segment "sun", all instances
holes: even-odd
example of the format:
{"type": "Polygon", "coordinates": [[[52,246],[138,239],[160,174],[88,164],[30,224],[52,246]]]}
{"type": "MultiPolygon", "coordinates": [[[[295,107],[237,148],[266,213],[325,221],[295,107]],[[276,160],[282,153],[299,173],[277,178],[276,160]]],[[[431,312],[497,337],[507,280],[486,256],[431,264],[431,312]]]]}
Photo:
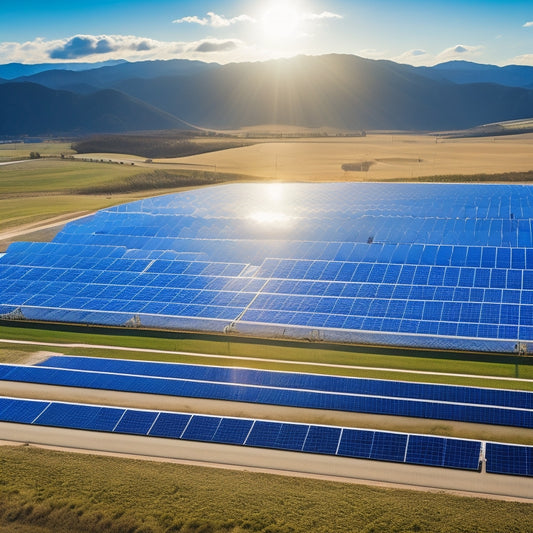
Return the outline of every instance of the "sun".
{"type": "Polygon", "coordinates": [[[266,6],[260,17],[261,28],[264,40],[274,43],[286,42],[299,36],[303,29],[304,15],[300,3],[281,1],[273,1],[266,6]]]}

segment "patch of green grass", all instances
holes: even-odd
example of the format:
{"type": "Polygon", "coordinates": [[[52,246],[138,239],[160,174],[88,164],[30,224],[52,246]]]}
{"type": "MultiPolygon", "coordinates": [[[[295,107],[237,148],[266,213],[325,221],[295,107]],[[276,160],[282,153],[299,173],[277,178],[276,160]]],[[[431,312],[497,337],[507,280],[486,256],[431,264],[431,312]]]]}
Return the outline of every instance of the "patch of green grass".
{"type": "Polygon", "coordinates": [[[0,195],[13,195],[22,194],[26,195],[38,193],[47,194],[69,193],[76,189],[108,183],[126,177],[131,176],[140,172],[138,168],[122,165],[94,163],[72,160],[41,159],[7,166],[0,169],[0,195]]]}
{"type": "Polygon", "coordinates": [[[76,531],[107,532],[243,533],[248,532],[268,533],[425,532],[437,533],[452,532],[528,532],[533,521],[533,505],[524,503],[489,500],[434,493],[390,489],[301,478],[99,456],[84,455],[25,447],[1,447],[0,452],[0,525],[7,531],[36,531],[60,533],[76,531]]]}
{"type": "Polygon", "coordinates": [[[40,159],[4,167],[0,167],[0,230],[3,230],[59,216],[92,211],[146,197],[151,195],[174,191],[184,187],[209,185],[244,178],[237,175],[216,173],[193,170],[165,170],[157,169],[149,170],[135,166],[92,162],[70,159],[40,159]]]}
{"type": "Polygon", "coordinates": [[[43,157],[61,157],[62,154],[66,156],[73,154],[74,152],[71,147],[71,143],[61,142],[44,142],[40,143],[24,143],[0,144],[0,162],[5,161],[15,161],[29,158],[31,152],[38,152],[43,157]]]}
{"type": "Polygon", "coordinates": [[[517,182],[529,182],[533,181],[533,170],[518,172],[509,172],[494,174],[479,174],[465,175],[461,174],[455,175],[440,175],[405,178],[398,178],[382,180],[382,181],[395,182],[432,182],[455,183],[481,183],[488,182],[486,183],[517,182]]]}

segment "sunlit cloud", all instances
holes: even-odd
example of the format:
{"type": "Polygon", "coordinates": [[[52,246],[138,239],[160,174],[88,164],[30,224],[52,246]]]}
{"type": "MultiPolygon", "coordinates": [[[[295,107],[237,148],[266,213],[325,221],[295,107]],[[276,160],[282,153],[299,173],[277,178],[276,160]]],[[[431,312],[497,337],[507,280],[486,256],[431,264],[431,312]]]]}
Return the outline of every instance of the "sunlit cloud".
{"type": "Polygon", "coordinates": [[[362,49],[355,52],[356,55],[362,57],[370,59],[384,59],[389,57],[389,52],[370,48],[362,49]]]}
{"type": "Polygon", "coordinates": [[[512,59],[507,63],[505,64],[511,64],[529,66],[533,66],[533,53],[529,54],[525,54],[517,56],[512,59]]]}
{"type": "Polygon", "coordinates": [[[206,53],[215,52],[219,52],[235,50],[237,48],[242,45],[241,41],[234,39],[230,40],[226,40],[206,39],[195,45],[189,46],[188,49],[194,52],[206,53]]]}
{"type": "Polygon", "coordinates": [[[454,46],[444,50],[437,55],[435,59],[438,61],[447,61],[459,59],[464,60],[475,58],[480,56],[483,50],[483,46],[474,46],[468,45],[458,44],[454,46]]]}
{"type": "Polygon", "coordinates": [[[233,60],[233,56],[228,55],[246,48],[246,44],[238,39],[230,39],[222,40],[208,37],[203,39],[188,42],[178,41],[159,41],[139,36],[107,35],[94,36],[90,35],[76,35],[67,38],[50,41],[40,38],[22,43],[12,42],[0,42],[0,63],[20,62],[25,63],[39,63],[69,61],[80,61],[89,62],[113,59],[124,59],[130,61],[179,58],[188,59],[200,58],[207,61],[212,60],[217,61],[221,59],[227,61],[233,60]]]}
{"type": "Polygon", "coordinates": [[[89,56],[107,54],[119,51],[148,51],[157,48],[157,42],[149,39],[130,36],[101,36],[77,35],[49,50],[48,54],[51,59],[76,59],[89,56]]]}
{"type": "Polygon", "coordinates": [[[425,50],[421,49],[413,49],[405,52],[396,57],[392,58],[393,61],[400,63],[404,63],[416,66],[425,65],[432,60],[432,56],[425,50]]]}
{"type": "Polygon", "coordinates": [[[302,16],[303,20],[310,20],[312,21],[328,19],[342,19],[343,17],[344,16],[338,14],[326,11],[324,11],[320,13],[307,13],[302,16]]]}
{"type": "Polygon", "coordinates": [[[253,18],[246,14],[242,14],[231,18],[227,18],[223,15],[219,15],[213,12],[208,12],[206,17],[190,16],[183,17],[172,22],[178,24],[182,23],[195,24],[217,28],[227,27],[237,23],[248,22],[256,22],[253,18]]]}
{"type": "Polygon", "coordinates": [[[528,21],[530,22],[526,22],[523,26],[525,28],[533,27],[533,21],[528,21]]]}

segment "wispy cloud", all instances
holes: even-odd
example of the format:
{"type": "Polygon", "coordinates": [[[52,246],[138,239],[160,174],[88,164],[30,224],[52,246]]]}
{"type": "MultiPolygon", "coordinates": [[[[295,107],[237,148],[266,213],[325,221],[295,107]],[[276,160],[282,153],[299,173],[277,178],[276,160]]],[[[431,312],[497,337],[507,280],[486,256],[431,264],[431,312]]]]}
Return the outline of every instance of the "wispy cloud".
{"type": "Polygon", "coordinates": [[[227,18],[223,15],[219,15],[213,12],[208,12],[206,17],[190,16],[183,17],[179,19],[174,20],[173,23],[182,23],[195,24],[217,28],[227,27],[237,23],[248,22],[256,22],[253,18],[246,14],[242,14],[231,18],[227,18]]]}
{"type": "Polygon", "coordinates": [[[426,50],[420,49],[412,49],[403,53],[396,57],[392,58],[393,61],[400,63],[404,63],[416,66],[425,65],[431,60],[431,56],[426,50]]]}
{"type": "Polygon", "coordinates": [[[343,17],[342,15],[334,13],[328,11],[324,11],[320,13],[309,13],[305,14],[302,16],[303,20],[309,20],[314,21],[328,19],[342,19],[343,17]]]}
{"type": "Polygon", "coordinates": [[[533,53],[529,54],[525,54],[517,56],[513,58],[507,63],[505,64],[520,65],[533,66],[533,53]]]}
{"type": "Polygon", "coordinates": [[[533,21],[528,21],[530,22],[526,22],[523,26],[525,28],[533,27],[533,21]]]}

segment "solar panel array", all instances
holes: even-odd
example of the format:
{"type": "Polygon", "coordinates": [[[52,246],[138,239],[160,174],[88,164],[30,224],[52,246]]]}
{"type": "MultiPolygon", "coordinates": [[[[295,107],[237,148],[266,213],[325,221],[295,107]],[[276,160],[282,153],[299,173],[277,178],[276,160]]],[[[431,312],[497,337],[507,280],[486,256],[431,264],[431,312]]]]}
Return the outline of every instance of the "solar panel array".
{"type": "Polygon", "coordinates": [[[68,224],[52,243],[14,243],[0,260],[0,314],[5,317],[121,326],[126,325],[219,332],[234,331],[247,334],[472,350],[513,351],[518,344],[533,341],[533,191],[529,186],[508,185],[337,183],[333,184],[233,184],[154,198],[103,210],[89,218],[68,224]]]}
{"type": "Polygon", "coordinates": [[[401,381],[382,380],[378,379],[277,371],[246,368],[211,366],[180,363],[171,363],[108,358],[63,355],[50,357],[36,365],[46,367],[57,368],[183,379],[191,381],[202,381],[263,386],[328,392],[355,393],[376,396],[418,399],[473,404],[533,409],[533,392],[504,389],[498,389],[401,381]]]}
{"type": "Polygon", "coordinates": [[[140,435],[275,449],[367,459],[471,470],[479,470],[481,442],[477,441],[327,426],[203,415],[142,410],[7,398],[0,397],[0,421],[68,428],[140,435]]]}
{"type": "MultiPolygon", "coordinates": [[[[192,379],[188,377],[161,377],[153,370],[161,367],[163,375],[167,369],[187,368],[193,372],[193,366],[169,365],[154,363],[146,363],[135,371],[135,365],[124,360],[122,364],[126,373],[40,366],[21,366],[0,364],[0,380],[25,382],[88,388],[256,403],[305,408],[323,409],[447,420],[533,428],[533,410],[531,406],[531,393],[510,391],[485,395],[492,403],[469,403],[468,397],[481,402],[486,389],[451,388],[463,394],[459,401],[438,400],[434,398],[446,394],[447,386],[409,384],[350,378],[331,378],[327,376],[310,376],[311,383],[305,385],[306,378],[293,373],[243,371],[249,375],[274,380],[278,378],[277,384],[255,384],[246,382],[246,375],[241,379],[236,371],[232,379],[223,377],[224,369],[212,369],[208,371],[221,374],[213,379],[192,379]],[[407,398],[400,396],[405,389],[407,398]],[[517,407],[508,403],[523,405],[517,407]]],[[[94,367],[103,367],[115,364],[102,360],[91,361],[94,367]]],[[[90,358],[80,359],[81,366],[89,366],[90,358]]],[[[64,360],[67,367],[69,358],[58,358],[50,362],[64,360]]],[[[198,375],[205,371],[197,367],[198,375]]]]}

